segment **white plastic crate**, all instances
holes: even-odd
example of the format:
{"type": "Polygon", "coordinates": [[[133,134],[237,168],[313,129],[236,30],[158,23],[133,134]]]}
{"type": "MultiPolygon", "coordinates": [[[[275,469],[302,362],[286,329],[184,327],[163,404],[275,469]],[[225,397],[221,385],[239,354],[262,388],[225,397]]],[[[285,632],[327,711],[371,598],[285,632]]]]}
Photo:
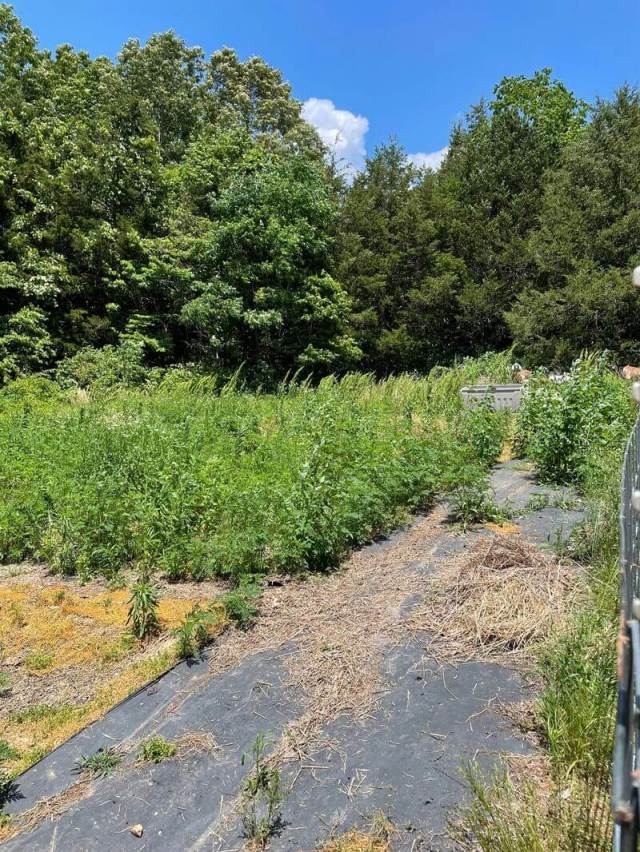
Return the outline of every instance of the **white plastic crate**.
{"type": "Polygon", "coordinates": [[[473,408],[483,401],[489,401],[494,410],[509,410],[516,411],[520,405],[524,386],[520,384],[511,384],[509,385],[482,385],[463,387],[461,393],[463,403],[466,408],[473,408]]]}

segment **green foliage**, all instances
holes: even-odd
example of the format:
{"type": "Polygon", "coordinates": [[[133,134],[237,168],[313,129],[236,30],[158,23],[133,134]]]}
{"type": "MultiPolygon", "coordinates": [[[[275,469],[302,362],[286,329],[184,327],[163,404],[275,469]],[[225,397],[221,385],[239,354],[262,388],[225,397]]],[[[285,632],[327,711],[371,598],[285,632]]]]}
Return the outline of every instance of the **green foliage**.
{"type": "Polygon", "coordinates": [[[149,375],[144,366],[144,351],[141,343],[126,341],[117,346],[108,345],[100,349],[89,347],[81,349],[74,355],[64,359],[57,365],[56,378],[59,385],[64,388],[73,388],[90,389],[94,394],[122,387],[132,387],[142,384],[149,375]]]}
{"type": "Polygon", "coordinates": [[[138,751],[138,759],[143,761],[150,762],[157,764],[176,755],[177,751],[177,746],[160,735],[155,735],[142,743],[138,751]]]}
{"type": "Polygon", "coordinates": [[[62,359],[60,379],[84,387],[93,380],[106,385],[140,382],[141,364],[156,366],[194,358],[227,373],[241,365],[255,378],[276,377],[297,366],[324,371],[345,366],[360,354],[345,328],[349,302],[340,284],[330,277],[332,237],[337,201],[334,182],[323,162],[323,148],[315,131],[301,118],[301,106],[277,71],[256,56],[243,63],[229,47],[207,57],[170,32],[153,35],[145,45],[128,40],[115,62],[62,46],[54,53],[40,49],[7,5],[2,7],[0,23],[0,103],[5,117],[0,126],[0,381],[52,366],[62,359]]]}
{"type": "Polygon", "coordinates": [[[494,502],[486,474],[482,469],[469,466],[458,471],[455,483],[448,498],[450,518],[461,525],[464,531],[476,524],[489,521],[495,522],[504,519],[504,514],[494,502]]]}
{"type": "Polygon", "coordinates": [[[275,385],[289,370],[324,375],[361,364],[379,374],[419,370],[515,342],[518,355],[531,363],[569,363],[583,348],[611,350],[625,360],[640,357],[638,296],[626,284],[628,269],[640,256],[637,209],[640,100],[637,91],[623,87],[612,101],[599,101],[591,111],[545,68],[528,77],[507,77],[453,129],[447,155],[439,172],[416,168],[396,141],[378,148],[349,186],[340,177],[279,71],[255,56],[243,63],[230,47],[206,55],[171,32],[152,35],[145,44],[130,38],[114,61],[62,46],[54,52],[43,50],[7,5],[0,14],[0,287],[0,384],[35,371],[56,370],[64,385],[103,390],[146,382],[152,370],[192,362],[226,379],[241,366],[251,383],[275,385]]]}
{"type": "Polygon", "coordinates": [[[496,462],[502,450],[507,434],[510,422],[510,414],[505,412],[498,415],[492,410],[489,403],[484,403],[477,406],[463,417],[460,424],[461,435],[470,448],[472,457],[488,468],[496,462]]]}
{"type": "Polygon", "coordinates": [[[202,609],[197,603],[180,625],[173,632],[177,640],[176,651],[179,658],[188,659],[195,656],[206,644],[209,639],[209,629],[216,619],[215,613],[209,609],[202,609]]]}
{"type": "Polygon", "coordinates": [[[640,226],[635,199],[640,191],[640,178],[634,165],[640,153],[640,93],[624,86],[611,101],[597,101],[590,124],[564,150],[554,171],[548,174],[544,183],[544,198],[538,226],[531,236],[530,250],[539,271],[534,285],[524,288],[507,316],[518,349],[534,364],[568,364],[583,348],[613,350],[618,358],[632,363],[639,357],[640,305],[637,291],[629,285],[629,271],[640,259],[640,226]]]}
{"type": "Polygon", "coordinates": [[[586,463],[593,453],[620,444],[631,425],[635,411],[626,383],[610,370],[604,358],[588,357],[575,362],[566,381],[556,382],[544,374],[536,375],[530,382],[518,416],[517,447],[535,462],[542,479],[558,483],[577,482],[584,478],[586,463]]]}
{"type": "Polygon", "coordinates": [[[9,744],[6,740],[0,738],[0,763],[5,761],[10,760],[18,756],[18,752],[13,748],[9,744]]]}
{"type": "Polygon", "coordinates": [[[77,769],[81,772],[86,772],[95,778],[104,778],[109,777],[122,762],[122,756],[113,748],[102,749],[101,747],[95,754],[82,756],[77,762],[77,769]]]}
{"type": "Polygon", "coordinates": [[[142,577],[132,586],[127,621],[134,636],[139,640],[144,640],[154,635],[159,631],[158,610],[158,591],[146,577],[142,577]]]}
{"type": "MultiPolygon", "coordinates": [[[[19,405],[0,406],[0,482],[6,498],[0,505],[0,558],[9,562],[31,557],[44,558],[55,572],[113,577],[130,564],[155,567],[172,580],[218,576],[236,579],[255,574],[326,569],[336,566],[350,549],[393,527],[407,510],[428,506],[456,470],[480,454],[485,464],[503,431],[503,419],[486,411],[479,415],[481,440],[474,449],[458,390],[479,368],[471,360],[450,371],[439,370],[424,380],[402,377],[378,383],[371,376],[353,375],[325,379],[315,388],[306,382],[285,384],[274,394],[248,394],[233,383],[213,392],[211,382],[177,373],[165,383],[142,390],[124,389],[79,406],[73,401],[52,402],[32,416],[19,405]]],[[[507,357],[486,357],[481,367],[489,381],[498,381],[507,357]]],[[[232,600],[240,621],[245,617],[232,600]]]]}
{"type": "Polygon", "coordinates": [[[254,602],[260,594],[260,587],[254,578],[250,576],[242,579],[238,587],[220,597],[219,602],[223,604],[227,616],[238,628],[246,628],[253,622],[258,613],[258,609],[254,602]]]}
{"type": "MultiPolygon", "coordinates": [[[[254,760],[254,765],[250,774],[245,779],[242,786],[242,796],[241,811],[245,835],[261,848],[265,847],[269,838],[280,824],[282,803],[287,799],[288,792],[283,786],[278,769],[269,765],[265,757],[267,741],[264,733],[260,732],[257,736],[251,749],[254,760]]],[[[245,755],[241,760],[244,766],[245,755]]]]}

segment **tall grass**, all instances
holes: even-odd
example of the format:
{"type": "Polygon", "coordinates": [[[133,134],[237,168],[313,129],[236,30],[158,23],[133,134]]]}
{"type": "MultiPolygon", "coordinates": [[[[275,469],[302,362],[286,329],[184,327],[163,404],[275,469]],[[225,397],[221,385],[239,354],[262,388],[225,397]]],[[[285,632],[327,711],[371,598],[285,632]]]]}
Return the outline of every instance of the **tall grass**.
{"type": "MultiPolygon", "coordinates": [[[[118,390],[94,400],[61,394],[60,387],[38,379],[16,382],[0,395],[0,487],[4,496],[0,509],[0,560],[11,561],[33,558],[46,560],[54,571],[69,574],[113,573],[128,565],[152,566],[174,580],[218,575],[236,579],[259,572],[315,570],[334,567],[349,549],[396,525],[407,511],[428,506],[436,492],[455,482],[455,471],[472,462],[486,467],[498,452],[505,423],[499,415],[462,411],[458,390],[478,369],[477,362],[470,361],[422,379],[402,376],[381,382],[361,373],[323,380],[316,388],[307,382],[284,383],[273,395],[246,391],[235,381],[218,390],[213,382],[179,373],[145,390],[118,390]]],[[[507,369],[506,356],[483,357],[482,371],[499,382],[507,369]]]]}
{"type": "Polygon", "coordinates": [[[627,438],[637,412],[626,385],[601,358],[588,357],[575,364],[567,381],[558,385],[542,374],[533,380],[518,418],[517,442],[522,452],[534,460],[544,479],[557,483],[574,482],[588,500],[588,519],[569,541],[570,555],[587,567],[584,593],[564,629],[543,648],[538,663],[543,687],[535,709],[537,725],[550,760],[552,791],[526,784],[514,787],[502,777],[489,791],[475,779],[476,799],[470,814],[470,822],[483,850],[495,852],[508,848],[595,850],[610,848],[609,788],[615,712],[615,644],[619,611],[618,524],[620,470],[627,438]],[[522,797],[529,801],[526,818],[522,817],[522,797]]]}

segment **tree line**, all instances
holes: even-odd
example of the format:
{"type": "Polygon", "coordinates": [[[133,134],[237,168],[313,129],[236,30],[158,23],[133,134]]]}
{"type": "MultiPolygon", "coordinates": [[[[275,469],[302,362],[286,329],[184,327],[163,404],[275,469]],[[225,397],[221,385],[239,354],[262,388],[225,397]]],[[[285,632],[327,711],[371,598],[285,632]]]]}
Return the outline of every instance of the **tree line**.
{"type": "Polygon", "coordinates": [[[564,366],[583,349],[608,349],[624,362],[640,359],[640,308],[628,280],[629,268],[640,259],[640,94],[625,85],[610,99],[584,104],[545,68],[530,77],[507,77],[452,130],[447,158],[437,172],[414,167],[396,140],[378,148],[350,184],[301,115],[301,106],[278,71],[256,56],[244,62],[228,47],[207,56],[171,32],[125,43],[115,62],[62,45],[54,52],[44,51],[7,5],[0,8],[0,381],[37,371],[55,371],[82,384],[103,368],[141,376],[146,368],[185,364],[227,375],[241,367],[251,381],[269,383],[290,372],[325,373],[357,368],[378,372],[421,371],[463,355],[511,346],[525,364],[564,366]]]}

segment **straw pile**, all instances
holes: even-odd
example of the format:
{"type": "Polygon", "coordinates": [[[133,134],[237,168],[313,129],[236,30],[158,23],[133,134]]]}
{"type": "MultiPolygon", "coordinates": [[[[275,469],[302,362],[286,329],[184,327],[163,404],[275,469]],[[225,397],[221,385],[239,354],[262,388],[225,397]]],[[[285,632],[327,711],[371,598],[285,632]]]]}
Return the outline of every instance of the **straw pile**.
{"type": "Polygon", "coordinates": [[[563,620],[570,600],[576,594],[579,569],[575,564],[560,560],[517,537],[492,537],[480,541],[461,559],[444,562],[430,580],[424,603],[413,613],[412,628],[430,633],[430,648],[439,660],[449,662],[465,660],[492,660],[523,656],[528,646],[546,639],[563,620]]]}

